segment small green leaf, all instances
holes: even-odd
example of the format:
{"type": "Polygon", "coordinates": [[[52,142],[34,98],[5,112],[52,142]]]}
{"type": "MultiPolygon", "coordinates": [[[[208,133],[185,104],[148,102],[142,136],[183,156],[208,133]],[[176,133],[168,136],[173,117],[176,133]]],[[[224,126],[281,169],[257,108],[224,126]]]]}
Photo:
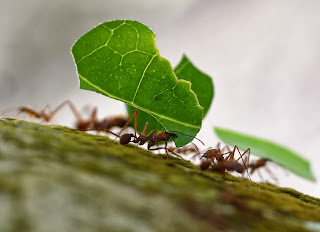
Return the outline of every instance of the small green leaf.
{"type": "Polygon", "coordinates": [[[232,146],[237,145],[241,150],[245,150],[250,148],[252,154],[265,158],[269,159],[278,164],[289,170],[297,175],[312,181],[317,181],[312,173],[309,162],[305,159],[296,153],[282,146],[266,140],[243,134],[229,130],[217,127],[215,127],[215,131],[219,138],[224,142],[232,146]]]}
{"type": "Polygon", "coordinates": [[[176,75],[180,80],[184,80],[189,81],[192,83],[191,89],[194,91],[197,96],[200,105],[204,108],[203,115],[204,118],[209,109],[213,99],[214,95],[214,89],[212,79],[207,75],[202,72],[193,65],[187,57],[188,56],[184,55],[183,56],[180,62],[174,70],[176,75]]]}
{"type": "MultiPolygon", "coordinates": [[[[144,25],[136,21],[118,20],[101,24],[84,35],[77,41],[72,48],[72,52],[77,68],[78,74],[80,81],[80,88],[94,91],[115,99],[120,100],[130,105],[146,112],[157,118],[168,131],[180,131],[187,134],[196,135],[201,127],[203,108],[200,106],[195,94],[191,90],[191,83],[186,81],[177,79],[169,62],[160,56],[155,44],[154,35],[152,31],[144,25]]],[[[185,136],[179,136],[175,142],[177,146],[182,146],[190,142],[193,139],[185,136]]]]}
{"type": "MultiPolygon", "coordinates": [[[[200,104],[204,109],[203,116],[205,116],[209,109],[213,99],[214,91],[212,79],[210,77],[199,70],[190,62],[186,55],[183,55],[182,59],[174,70],[176,75],[179,79],[188,81],[192,83],[191,87],[192,91],[196,94],[200,104]]],[[[146,113],[142,111],[138,111],[138,131],[142,132],[143,129],[146,122],[150,123],[146,132],[147,134],[151,132],[151,130],[155,130],[160,131],[164,130],[163,126],[153,117],[146,113]]],[[[133,112],[135,108],[129,105],[126,105],[129,117],[133,112]]]]}

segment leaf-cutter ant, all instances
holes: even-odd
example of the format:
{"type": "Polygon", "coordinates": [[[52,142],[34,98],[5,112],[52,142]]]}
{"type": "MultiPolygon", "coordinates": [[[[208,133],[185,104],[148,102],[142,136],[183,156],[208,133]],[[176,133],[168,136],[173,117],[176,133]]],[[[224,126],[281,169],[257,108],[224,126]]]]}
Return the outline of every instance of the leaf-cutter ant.
{"type": "MultiPolygon", "coordinates": [[[[246,161],[243,160],[244,155],[248,153],[248,157],[250,157],[250,149],[247,149],[242,155],[239,149],[235,144],[233,151],[232,151],[227,147],[229,151],[225,153],[221,152],[225,149],[220,150],[219,145],[219,143],[217,149],[211,149],[206,152],[202,157],[206,157],[206,160],[202,161],[200,165],[200,169],[204,170],[208,169],[212,171],[221,173],[221,174],[225,175],[226,171],[235,171],[244,175],[244,173],[248,168],[248,166],[247,161],[250,159],[245,159],[246,161]],[[237,159],[234,158],[236,149],[239,153],[240,155],[241,156],[237,159]],[[238,162],[241,158],[243,164],[242,164],[238,162]],[[227,154],[230,154],[226,157],[223,156],[227,154]]],[[[249,172],[248,175],[249,177],[249,172]]]]}
{"type": "Polygon", "coordinates": [[[260,172],[259,172],[261,167],[265,167],[264,168],[272,179],[277,183],[279,183],[278,179],[276,177],[270,169],[266,166],[267,164],[267,162],[271,162],[271,159],[261,158],[250,162],[248,165],[248,170],[249,168],[251,169],[250,174],[252,175],[257,169],[257,171],[259,175],[261,180],[263,180],[263,178],[260,172]]]}
{"type": "MultiPolygon", "coordinates": [[[[148,122],[146,123],[142,133],[138,136],[137,135],[137,116],[138,118],[137,110],[134,110],[134,111],[131,115],[128,120],[119,133],[120,134],[115,136],[120,137],[120,144],[123,145],[130,143],[130,142],[135,143],[139,145],[143,145],[147,142],[148,142],[147,149],[150,150],[157,150],[164,149],[166,152],[167,158],[169,157],[168,152],[168,151],[177,156],[181,158],[183,158],[181,156],[177,154],[172,150],[167,148],[167,144],[170,139],[172,138],[176,138],[178,136],[174,133],[179,133],[188,136],[190,136],[177,131],[167,132],[169,131],[164,131],[158,132],[154,129],[149,135],[145,135],[148,126],[148,122]],[[123,130],[127,129],[126,128],[129,124],[133,116],[135,117],[135,123],[134,127],[135,131],[133,135],[133,133],[126,133],[120,136],[123,130]],[[151,148],[154,147],[152,146],[158,145],[162,142],[164,142],[164,147],[151,148]]],[[[201,143],[203,142],[198,139],[201,143]]]]}
{"type": "Polygon", "coordinates": [[[31,117],[42,119],[46,122],[49,122],[55,114],[65,106],[68,105],[75,116],[77,120],[75,126],[77,130],[86,131],[90,130],[93,128],[98,131],[109,130],[113,127],[122,127],[127,123],[127,118],[123,116],[119,116],[109,117],[105,118],[100,121],[96,118],[97,112],[97,108],[94,108],[89,119],[88,120],[84,120],[79,113],[74,105],[70,100],[66,100],[53,110],[53,111],[49,111],[50,106],[46,106],[43,110],[37,111],[28,107],[23,106],[14,108],[9,110],[16,110],[20,113],[17,114],[26,113],[31,117]]]}

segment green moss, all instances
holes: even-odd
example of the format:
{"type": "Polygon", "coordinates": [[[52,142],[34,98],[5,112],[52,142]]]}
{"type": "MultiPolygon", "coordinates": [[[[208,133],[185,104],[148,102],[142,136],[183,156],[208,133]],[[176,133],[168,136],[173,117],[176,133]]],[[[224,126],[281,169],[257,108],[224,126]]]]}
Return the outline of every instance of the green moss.
{"type": "Polygon", "coordinates": [[[0,222],[9,224],[0,231],[34,231],[44,231],[47,225],[55,231],[62,231],[64,227],[71,231],[99,231],[103,230],[116,231],[169,231],[206,231],[308,231],[304,226],[306,221],[320,222],[320,200],[287,188],[281,188],[268,184],[258,184],[245,179],[228,175],[224,177],[219,174],[201,170],[190,162],[174,157],[166,160],[166,155],[155,154],[132,145],[122,146],[104,136],[94,135],[59,126],[48,126],[12,119],[0,119],[0,204],[2,205],[10,199],[8,209],[4,208],[0,209],[0,215],[12,219],[0,222]],[[18,211],[23,213],[25,220],[21,220],[19,213],[15,218],[10,212],[18,211]]]}

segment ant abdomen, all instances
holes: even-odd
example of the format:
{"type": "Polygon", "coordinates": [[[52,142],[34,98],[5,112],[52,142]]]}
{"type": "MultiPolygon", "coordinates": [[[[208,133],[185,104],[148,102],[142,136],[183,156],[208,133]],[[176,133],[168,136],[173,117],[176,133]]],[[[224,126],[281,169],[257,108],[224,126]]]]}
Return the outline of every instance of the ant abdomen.
{"type": "Polygon", "coordinates": [[[202,161],[200,165],[200,169],[203,170],[207,170],[210,166],[212,163],[212,161],[210,160],[204,160],[206,161],[202,161]]]}
{"type": "Polygon", "coordinates": [[[239,163],[235,161],[231,162],[228,166],[229,166],[227,170],[230,171],[235,171],[239,173],[243,173],[244,171],[244,167],[239,163]]]}

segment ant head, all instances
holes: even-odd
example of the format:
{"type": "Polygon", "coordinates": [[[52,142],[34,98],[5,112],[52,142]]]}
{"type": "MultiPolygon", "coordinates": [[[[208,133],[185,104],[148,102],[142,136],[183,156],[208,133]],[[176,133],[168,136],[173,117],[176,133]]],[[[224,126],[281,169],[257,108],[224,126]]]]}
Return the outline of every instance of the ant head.
{"type": "Polygon", "coordinates": [[[200,158],[200,159],[203,158],[208,158],[208,153],[206,151],[200,158]]]}
{"type": "Polygon", "coordinates": [[[168,136],[168,137],[173,138],[174,138],[174,139],[178,137],[176,134],[170,132],[166,132],[168,136]]]}
{"type": "Polygon", "coordinates": [[[132,136],[133,137],[135,136],[132,134],[126,133],[128,134],[124,134],[120,136],[120,143],[121,145],[128,144],[131,140],[132,136]]]}

